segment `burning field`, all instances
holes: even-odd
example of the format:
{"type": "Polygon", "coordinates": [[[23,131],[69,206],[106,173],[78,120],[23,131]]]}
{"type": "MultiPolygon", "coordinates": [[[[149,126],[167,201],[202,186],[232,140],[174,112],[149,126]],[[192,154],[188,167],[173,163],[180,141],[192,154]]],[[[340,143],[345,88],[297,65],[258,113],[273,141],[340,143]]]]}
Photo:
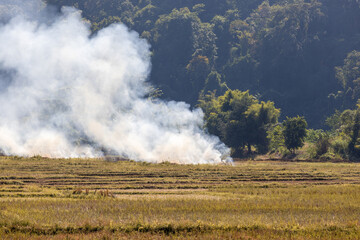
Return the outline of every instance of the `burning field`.
{"type": "Polygon", "coordinates": [[[151,69],[149,44],[135,32],[120,24],[114,24],[95,33],[90,32],[90,24],[81,19],[81,13],[74,8],[64,7],[58,13],[38,0],[12,2],[9,8],[17,10],[13,13],[8,9],[8,15],[0,18],[0,75],[0,148],[5,155],[29,156],[38,155],[57,158],[84,157],[101,157],[104,153],[111,153],[138,161],[155,162],[170,162],[187,164],[232,162],[228,149],[217,137],[207,134],[203,128],[203,112],[199,109],[191,110],[189,105],[183,102],[163,101],[151,97],[153,88],[147,81],[151,69]]]}
{"type": "Polygon", "coordinates": [[[95,33],[90,31],[89,23],[83,20],[79,11],[68,6],[56,11],[39,0],[5,1],[9,7],[4,16],[0,8],[0,119],[0,173],[0,238],[6,239],[201,239],[360,239],[360,163],[296,163],[257,161],[232,162],[229,149],[215,136],[208,134],[204,128],[203,113],[200,109],[192,109],[185,102],[165,101],[153,97],[154,89],[147,80],[151,73],[150,46],[145,40],[122,24],[113,24],[95,33]]]}

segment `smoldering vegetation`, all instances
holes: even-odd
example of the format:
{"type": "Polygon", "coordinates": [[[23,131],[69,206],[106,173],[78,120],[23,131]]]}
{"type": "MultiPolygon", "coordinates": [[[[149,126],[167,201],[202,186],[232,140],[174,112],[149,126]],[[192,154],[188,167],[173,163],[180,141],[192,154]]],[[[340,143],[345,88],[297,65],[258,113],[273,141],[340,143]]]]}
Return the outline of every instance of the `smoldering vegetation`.
{"type": "Polygon", "coordinates": [[[135,32],[120,24],[115,24],[105,28],[93,35],[90,30],[90,24],[83,20],[80,12],[73,8],[63,7],[60,13],[55,13],[51,7],[47,7],[40,1],[1,1],[2,5],[8,6],[11,11],[1,11],[0,40],[0,132],[0,147],[4,155],[30,156],[37,155],[60,158],[79,157],[98,157],[108,153],[136,160],[152,162],[201,163],[218,163],[230,161],[229,150],[217,137],[206,134],[203,128],[203,113],[200,109],[191,110],[189,105],[183,102],[165,102],[157,99],[149,98],[153,89],[147,81],[151,69],[149,44],[135,32]]]}

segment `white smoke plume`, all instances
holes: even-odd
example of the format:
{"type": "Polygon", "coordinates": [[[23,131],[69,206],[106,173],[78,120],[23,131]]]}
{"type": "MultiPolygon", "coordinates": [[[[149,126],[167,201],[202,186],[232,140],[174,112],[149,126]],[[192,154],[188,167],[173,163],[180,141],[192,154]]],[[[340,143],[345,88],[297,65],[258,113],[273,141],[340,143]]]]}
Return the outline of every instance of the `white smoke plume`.
{"type": "MultiPolygon", "coordinates": [[[[166,161],[187,164],[231,162],[228,148],[216,137],[203,133],[203,112],[198,109],[191,111],[188,105],[182,102],[168,102],[148,99],[149,85],[146,81],[151,68],[149,45],[145,40],[140,39],[137,33],[130,31],[122,24],[111,25],[92,36],[88,24],[82,20],[80,12],[72,8],[63,8],[62,13],[48,21],[43,21],[41,17],[33,17],[34,11],[29,15],[20,7],[19,13],[0,26],[0,148],[4,154],[27,156],[39,155],[58,158],[81,157],[101,157],[104,153],[118,155],[138,161],[157,162],[166,161]]],[[[42,6],[41,1],[31,1],[36,5],[42,6]]]]}

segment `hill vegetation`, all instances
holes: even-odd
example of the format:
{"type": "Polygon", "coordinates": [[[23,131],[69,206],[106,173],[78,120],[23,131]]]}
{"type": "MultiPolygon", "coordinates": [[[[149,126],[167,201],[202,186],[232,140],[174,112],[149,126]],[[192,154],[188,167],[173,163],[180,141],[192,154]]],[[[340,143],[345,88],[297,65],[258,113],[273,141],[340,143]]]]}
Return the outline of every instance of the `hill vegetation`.
{"type": "MultiPolygon", "coordinates": [[[[288,133],[286,127],[286,119],[294,119],[301,115],[310,129],[305,132],[309,136],[304,139],[305,143],[300,151],[303,158],[340,159],[348,159],[358,161],[360,157],[359,120],[359,108],[357,104],[360,94],[360,3],[356,0],[250,0],[221,0],[207,1],[195,0],[173,1],[145,0],[106,0],[102,1],[88,0],[46,0],[48,6],[55,6],[59,11],[62,6],[73,6],[81,10],[84,18],[90,22],[93,34],[110,24],[120,22],[125,24],[131,29],[136,31],[152,45],[152,71],[149,81],[155,86],[154,95],[166,99],[186,101],[194,107],[200,107],[204,110],[207,130],[218,137],[232,148],[233,156],[241,156],[256,153],[268,153],[289,156],[295,154],[294,148],[288,146],[285,132],[296,137],[298,133],[288,133]]],[[[10,0],[4,5],[12,5],[10,0]]]]}
{"type": "Polygon", "coordinates": [[[310,128],[318,128],[327,130],[310,130],[311,140],[307,139],[306,151],[310,153],[305,157],[313,157],[357,159],[359,155],[357,150],[358,134],[353,131],[359,124],[356,117],[356,103],[360,96],[360,26],[360,3],[355,0],[338,1],[334,0],[320,0],[218,1],[187,0],[183,1],[131,0],[112,1],[74,0],[48,0],[47,3],[60,7],[66,5],[74,6],[82,10],[83,16],[90,21],[94,33],[112,23],[122,22],[148,40],[152,47],[152,72],[149,81],[162,91],[162,98],[166,99],[186,101],[194,107],[201,106],[205,112],[209,132],[218,136],[233,149],[233,156],[242,155],[245,144],[250,152],[264,153],[268,151],[284,153],[284,128],[277,123],[289,117],[303,116],[310,128]],[[242,95],[250,101],[241,108],[223,110],[226,99],[242,95]],[[336,124],[331,125],[337,118],[342,118],[336,124]]]}
{"type": "Polygon", "coordinates": [[[47,0],[48,3],[58,6],[69,5],[81,9],[85,18],[91,21],[94,32],[114,22],[122,22],[148,40],[152,47],[152,61],[153,67],[150,81],[163,91],[163,98],[175,100],[183,100],[195,106],[200,96],[216,89],[220,96],[229,88],[244,91],[249,90],[251,94],[264,101],[272,100],[282,111],[281,121],[287,116],[291,117],[303,115],[311,128],[325,128],[325,119],[337,110],[341,111],[354,107],[359,96],[360,58],[358,51],[360,50],[360,3],[356,0],[339,1],[335,0],[245,0],[241,1],[227,0],[206,1],[198,0],[172,1],[146,0],[106,0],[102,1],[86,0],[47,0]]]}

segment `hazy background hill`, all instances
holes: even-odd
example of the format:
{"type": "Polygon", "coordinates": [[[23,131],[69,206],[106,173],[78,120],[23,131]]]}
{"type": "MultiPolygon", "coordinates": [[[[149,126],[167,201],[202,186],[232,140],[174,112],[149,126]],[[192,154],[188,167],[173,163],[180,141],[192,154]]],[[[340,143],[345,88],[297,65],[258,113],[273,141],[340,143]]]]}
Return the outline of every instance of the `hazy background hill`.
{"type": "Polygon", "coordinates": [[[360,3],[356,0],[285,0],[272,1],[246,0],[239,1],[231,0],[215,0],[211,1],[191,0],[163,1],[157,0],[48,0],[47,3],[60,7],[66,5],[74,6],[82,10],[84,18],[90,20],[94,32],[114,22],[122,22],[148,40],[152,47],[152,72],[150,81],[163,92],[162,98],[186,101],[194,106],[198,103],[199,95],[215,90],[222,95],[227,88],[249,90],[261,100],[272,100],[281,110],[281,120],[286,116],[304,115],[311,128],[324,127],[324,119],[334,113],[335,109],[341,110],[354,107],[359,95],[360,74],[358,68],[360,64],[360,55],[352,51],[360,49],[360,3]],[[348,57],[346,65],[343,61],[348,57]]]}

